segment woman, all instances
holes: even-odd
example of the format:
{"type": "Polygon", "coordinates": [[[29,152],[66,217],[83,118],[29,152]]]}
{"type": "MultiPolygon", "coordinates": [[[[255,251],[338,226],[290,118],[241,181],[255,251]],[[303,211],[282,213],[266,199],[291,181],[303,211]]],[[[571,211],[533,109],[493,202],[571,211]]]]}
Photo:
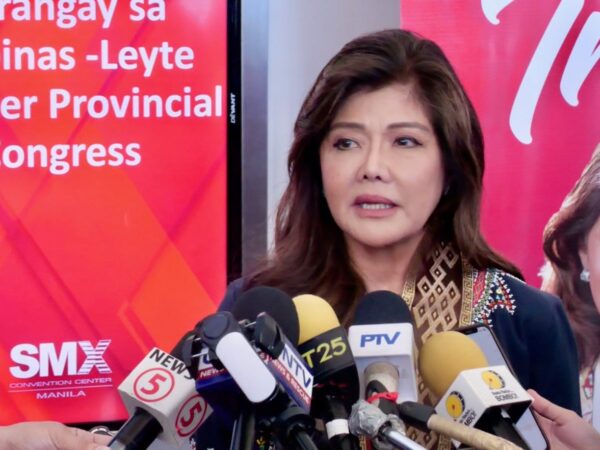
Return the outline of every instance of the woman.
{"type": "MultiPolygon", "coordinates": [[[[400,294],[412,310],[418,347],[432,334],[477,322],[492,324],[523,386],[534,388],[559,405],[578,411],[576,355],[573,337],[559,301],[520,282],[518,268],[493,251],[484,240],[478,227],[484,163],[482,134],[475,111],[448,60],[436,44],[403,30],[388,30],[357,38],[346,45],[322,70],[302,106],[296,122],[288,164],[290,182],[280,202],[276,222],[274,247],[262,269],[232,284],[220,308],[229,309],[240,291],[254,285],[277,286],[292,296],[308,292],[328,299],[344,325],[349,325],[358,299],[366,292],[384,289],[400,294]],[[566,355],[559,362],[554,352],[566,355]]],[[[412,437],[433,448],[438,438],[413,431],[412,437]]],[[[420,400],[430,404],[438,402],[420,382],[420,400]]]]}
{"type": "Polygon", "coordinates": [[[597,387],[600,380],[600,145],[594,152],[590,161],[572,190],[565,199],[559,211],[552,216],[545,229],[543,249],[550,264],[549,270],[546,271],[542,288],[558,296],[562,299],[575,335],[579,355],[580,381],[580,394],[583,417],[600,430],[600,388],[597,387]]]}

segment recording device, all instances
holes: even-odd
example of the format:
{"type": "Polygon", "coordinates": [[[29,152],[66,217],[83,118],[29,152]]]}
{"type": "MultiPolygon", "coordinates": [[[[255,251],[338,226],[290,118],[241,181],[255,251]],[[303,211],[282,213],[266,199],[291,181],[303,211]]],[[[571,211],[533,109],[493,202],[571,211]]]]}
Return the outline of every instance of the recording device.
{"type": "MultiPolygon", "coordinates": [[[[406,398],[395,390],[403,383],[399,379],[402,373],[410,370],[411,376],[414,370],[412,354],[413,337],[410,312],[404,301],[397,295],[387,292],[374,292],[363,297],[357,309],[354,323],[369,323],[367,333],[359,328],[353,345],[377,340],[370,331],[377,331],[381,328],[375,324],[393,321],[397,323],[411,326],[397,330],[401,332],[408,328],[404,339],[405,347],[393,352],[395,364],[390,364],[385,356],[370,360],[364,371],[365,375],[365,395],[373,405],[358,402],[353,409],[351,420],[354,424],[356,432],[369,436],[377,447],[389,443],[400,448],[423,448],[404,436],[404,426],[398,417],[408,424],[424,430],[435,430],[462,442],[487,450],[515,449],[515,446],[492,435],[460,425],[434,414],[433,408],[411,401],[416,399],[416,388],[413,377],[409,377],[406,391],[413,393],[411,398],[406,398]]],[[[379,341],[392,341],[382,337],[379,341]]],[[[354,324],[350,331],[356,330],[354,324]]]]}
{"type": "Polygon", "coordinates": [[[397,405],[397,412],[402,421],[408,425],[425,431],[432,430],[449,437],[456,441],[467,445],[467,446],[483,450],[520,450],[521,448],[509,441],[478,429],[468,427],[468,426],[436,414],[434,408],[429,406],[410,401],[406,401],[397,405]]]}
{"type": "Polygon", "coordinates": [[[298,341],[298,349],[314,376],[314,382],[311,415],[324,421],[327,436],[333,448],[343,450],[359,449],[358,439],[350,434],[347,420],[351,406],[358,399],[359,391],[358,375],[346,334],[330,304],[318,296],[306,294],[293,298],[300,326],[300,333],[298,341]]]}
{"type": "Polygon", "coordinates": [[[531,402],[531,398],[505,365],[489,366],[486,358],[476,344],[464,335],[456,331],[449,331],[436,334],[427,340],[421,350],[419,357],[419,367],[425,383],[440,400],[435,408],[437,414],[466,425],[486,431],[503,438],[524,449],[530,449],[514,425],[527,409],[531,402]]]}
{"type": "MultiPolygon", "coordinates": [[[[400,400],[417,400],[413,355],[413,338],[412,319],[407,306],[402,298],[390,291],[376,291],[367,294],[359,301],[353,323],[349,330],[349,340],[359,373],[362,397],[377,407],[384,414],[378,418],[387,417],[385,422],[378,422],[382,428],[371,439],[375,448],[388,449],[390,444],[397,445],[402,441],[402,448],[411,449],[420,449],[420,446],[404,436],[404,426],[397,416],[396,402],[400,400]]],[[[354,423],[364,425],[366,421],[358,422],[354,423]]]]}
{"type": "MultiPolygon", "coordinates": [[[[120,391],[126,406],[132,415],[110,443],[111,448],[121,450],[144,450],[157,438],[175,447],[187,445],[190,437],[211,412],[211,408],[196,389],[198,384],[202,387],[202,380],[194,381],[203,364],[210,365],[212,371],[225,372],[214,368],[212,364],[228,369],[224,378],[230,381],[228,394],[212,402],[216,405],[226,398],[236,397],[234,389],[251,403],[260,405],[263,415],[272,414],[272,424],[279,432],[278,437],[285,443],[300,443],[307,448],[315,447],[305,433],[312,425],[312,420],[308,415],[313,378],[305,367],[303,372],[302,360],[273,319],[265,313],[251,323],[245,321],[240,325],[231,313],[221,312],[206,317],[197,326],[195,331],[187,333],[170,355],[154,348],[132,372],[120,386],[120,391]],[[247,333],[261,345],[263,360],[247,339],[247,333]]],[[[295,307],[288,296],[289,309],[295,317],[295,307]]],[[[263,295],[265,291],[259,291],[258,295],[263,295]]],[[[241,405],[237,411],[243,411],[241,405]]]]}
{"type": "Polygon", "coordinates": [[[405,436],[405,429],[404,425],[396,415],[383,413],[380,408],[361,399],[353,406],[349,422],[351,432],[358,436],[364,436],[372,440],[372,442],[379,442],[378,448],[381,448],[381,442],[386,443],[402,450],[427,450],[405,436]]]}
{"type": "Polygon", "coordinates": [[[411,315],[403,299],[394,293],[387,291],[376,291],[367,294],[361,299],[357,307],[353,323],[349,330],[349,342],[358,370],[361,390],[359,395],[364,398],[369,389],[377,385],[384,386],[387,391],[397,393],[400,401],[417,400],[417,395],[413,351],[413,331],[411,315]]]}
{"type": "MultiPolygon", "coordinates": [[[[484,354],[490,365],[504,365],[514,372],[500,344],[491,328],[482,324],[479,324],[461,328],[457,330],[465,335],[475,342],[484,354]]],[[[547,440],[530,406],[516,422],[515,426],[531,450],[547,450],[550,448],[547,440]]]]}
{"type": "Polygon", "coordinates": [[[188,332],[170,354],[154,347],[123,381],[119,386],[119,392],[130,417],[109,443],[109,448],[117,450],[144,450],[156,439],[178,448],[188,445],[189,438],[211,413],[211,409],[203,398],[196,392],[195,383],[184,363],[180,359],[182,349],[186,342],[194,339],[196,333],[188,332]]]}
{"type": "MultiPolygon", "coordinates": [[[[229,397],[238,397],[237,410],[232,412],[239,422],[256,413],[258,427],[274,431],[278,440],[285,446],[298,446],[302,448],[316,448],[308,435],[313,426],[313,419],[309,416],[313,379],[300,356],[273,318],[268,314],[270,301],[266,301],[259,309],[267,309],[255,317],[253,323],[245,319],[239,322],[231,312],[219,312],[207,317],[197,325],[196,330],[204,348],[199,354],[200,359],[196,387],[215,409],[219,408],[219,403],[229,397]],[[239,404],[239,396],[235,392],[236,387],[252,405],[251,409],[243,401],[239,404]]],[[[269,298],[275,302],[274,310],[281,312],[279,307],[283,300],[288,303],[287,314],[296,315],[292,300],[284,294],[273,297],[273,288],[256,287],[242,294],[236,303],[238,316],[254,314],[255,301],[256,297],[269,298]]],[[[239,440],[249,442],[250,438],[241,436],[239,440]]]]}
{"type": "MultiPolygon", "coordinates": [[[[298,339],[299,325],[294,306],[290,301],[289,296],[279,289],[259,286],[246,291],[243,295],[242,301],[238,301],[234,303],[231,311],[239,322],[243,320],[251,322],[262,312],[267,311],[280,327],[291,342],[296,343],[298,339]]],[[[240,407],[229,411],[239,411],[233,423],[230,449],[251,450],[257,438],[256,433],[257,426],[255,410],[253,406],[242,400],[240,407]]],[[[231,396],[231,392],[225,392],[225,396],[231,396]]],[[[266,439],[262,436],[258,436],[258,440],[266,439]]],[[[259,342],[266,339],[258,338],[259,342]]]]}

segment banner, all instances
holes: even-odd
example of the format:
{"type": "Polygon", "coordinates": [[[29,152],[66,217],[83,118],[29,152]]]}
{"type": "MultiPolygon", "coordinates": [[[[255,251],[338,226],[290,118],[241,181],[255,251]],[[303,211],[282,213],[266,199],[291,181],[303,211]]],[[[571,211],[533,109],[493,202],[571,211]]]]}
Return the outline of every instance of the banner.
{"type": "Polygon", "coordinates": [[[600,1],[596,0],[483,0],[475,2],[448,0],[402,0],[401,5],[401,27],[420,33],[440,45],[457,71],[473,103],[481,121],[486,145],[486,166],[482,215],[482,227],[486,238],[495,249],[519,266],[530,284],[540,286],[540,280],[537,275],[544,261],[542,249],[542,234],[545,225],[576,181],[600,139],[600,129],[597,116],[600,99],[599,41],[600,37],[600,1]]]}
{"type": "Polygon", "coordinates": [[[69,423],[123,419],[128,417],[115,388],[152,346],[169,351],[183,333],[213,310],[224,293],[226,278],[226,227],[227,1],[133,0],[44,1],[1,2],[0,9],[0,230],[0,297],[2,301],[2,323],[0,327],[0,425],[23,420],[51,419],[69,423]]]}

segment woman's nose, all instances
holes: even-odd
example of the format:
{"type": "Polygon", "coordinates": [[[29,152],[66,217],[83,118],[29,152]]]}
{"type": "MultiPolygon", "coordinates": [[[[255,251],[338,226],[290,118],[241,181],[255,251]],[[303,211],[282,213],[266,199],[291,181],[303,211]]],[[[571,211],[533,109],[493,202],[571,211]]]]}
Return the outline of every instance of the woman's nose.
{"type": "Polygon", "coordinates": [[[375,180],[386,181],[389,177],[389,172],[384,152],[381,146],[373,146],[368,149],[365,155],[365,158],[361,170],[361,178],[365,180],[375,180]]]}

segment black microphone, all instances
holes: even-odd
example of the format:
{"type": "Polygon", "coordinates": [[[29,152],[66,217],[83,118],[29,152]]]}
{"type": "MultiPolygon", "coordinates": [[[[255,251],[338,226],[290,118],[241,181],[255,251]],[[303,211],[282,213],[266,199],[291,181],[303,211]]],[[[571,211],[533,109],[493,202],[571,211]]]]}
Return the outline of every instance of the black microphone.
{"type": "MultiPolygon", "coordinates": [[[[262,427],[274,431],[277,438],[283,445],[299,448],[317,448],[309,437],[314,421],[309,415],[313,378],[303,362],[301,357],[279,326],[268,313],[268,305],[265,305],[266,312],[260,313],[254,322],[243,320],[239,323],[230,312],[220,312],[208,317],[199,323],[196,329],[202,341],[214,357],[208,357],[209,361],[226,370],[215,371],[214,366],[208,376],[203,375],[207,367],[200,366],[196,385],[199,392],[208,397],[212,405],[215,409],[219,400],[209,392],[217,385],[232,380],[247,399],[254,405],[257,421],[262,427]]],[[[257,287],[242,294],[236,302],[241,305],[255,303],[253,299],[260,295],[271,296],[273,289],[257,287]]],[[[287,301],[294,307],[291,298],[287,297],[287,301]]],[[[282,300],[281,295],[277,301],[278,307],[282,300]]],[[[239,309],[235,312],[241,316],[239,309]]]]}
{"type": "MultiPolygon", "coordinates": [[[[231,311],[238,321],[244,320],[253,321],[260,313],[267,312],[278,324],[292,343],[296,343],[298,339],[299,327],[299,321],[294,306],[289,300],[289,296],[279,289],[262,286],[258,286],[247,291],[243,294],[243,299],[234,303],[231,311]]],[[[230,449],[249,450],[253,448],[256,437],[256,414],[252,405],[248,402],[244,402],[240,407],[240,412],[234,423],[230,449]]],[[[258,341],[266,340],[259,337],[258,341]]]]}
{"type": "MultiPolygon", "coordinates": [[[[212,350],[199,354],[203,344],[198,331],[187,332],[170,354],[156,348],[152,349],[149,353],[128,376],[119,387],[122,399],[131,416],[110,442],[110,448],[117,450],[145,450],[156,439],[177,447],[183,446],[212,413],[212,409],[205,399],[197,391],[195,376],[198,372],[199,358],[203,358],[205,363],[218,360],[212,350]]],[[[236,383],[232,383],[236,388],[224,392],[213,404],[220,406],[222,402],[230,408],[228,413],[238,414],[241,419],[233,438],[239,437],[243,430],[253,429],[254,425],[248,408],[243,406],[242,393],[236,383]],[[237,404],[234,408],[226,401],[238,397],[237,404]]],[[[269,308],[297,339],[298,327],[295,308],[289,296],[284,295],[288,304],[287,312],[282,312],[278,300],[269,308]],[[288,318],[292,318],[290,325],[288,318]]],[[[222,312],[208,316],[202,322],[212,323],[212,328],[221,324],[230,322],[235,329],[235,320],[224,319],[222,312]]],[[[262,341],[269,339],[268,330],[277,330],[276,324],[270,323],[267,316],[258,321],[264,325],[258,328],[268,335],[262,341]]],[[[275,387],[271,373],[262,372],[264,376],[259,378],[275,387]]],[[[279,349],[287,350],[276,331],[270,339],[279,339],[279,349]]],[[[256,364],[256,358],[251,357],[255,350],[252,346],[252,354],[247,351],[243,354],[256,364]]],[[[264,369],[261,362],[256,366],[259,370],[264,369]]],[[[257,395],[257,390],[250,386],[250,391],[257,395]]],[[[293,345],[287,344],[288,350],[293,349],[293,345]]],[[[265,299],[264,291],[258,297],[265,299]]],[[[288,397],[281,395],[282,403],[288,397]]],[[[210,325],[206,331],[211,334],[210,325]]],[[[301,358],[298,354],[297,361],[301,362],[301,358]]],[[[220,408],[221,413],[228,408],[220,408]]],[[[240,442],[239,448],[245,448],[240,442]]],[[[233,337],[240,337],[234,332],[233,337]]]]}

